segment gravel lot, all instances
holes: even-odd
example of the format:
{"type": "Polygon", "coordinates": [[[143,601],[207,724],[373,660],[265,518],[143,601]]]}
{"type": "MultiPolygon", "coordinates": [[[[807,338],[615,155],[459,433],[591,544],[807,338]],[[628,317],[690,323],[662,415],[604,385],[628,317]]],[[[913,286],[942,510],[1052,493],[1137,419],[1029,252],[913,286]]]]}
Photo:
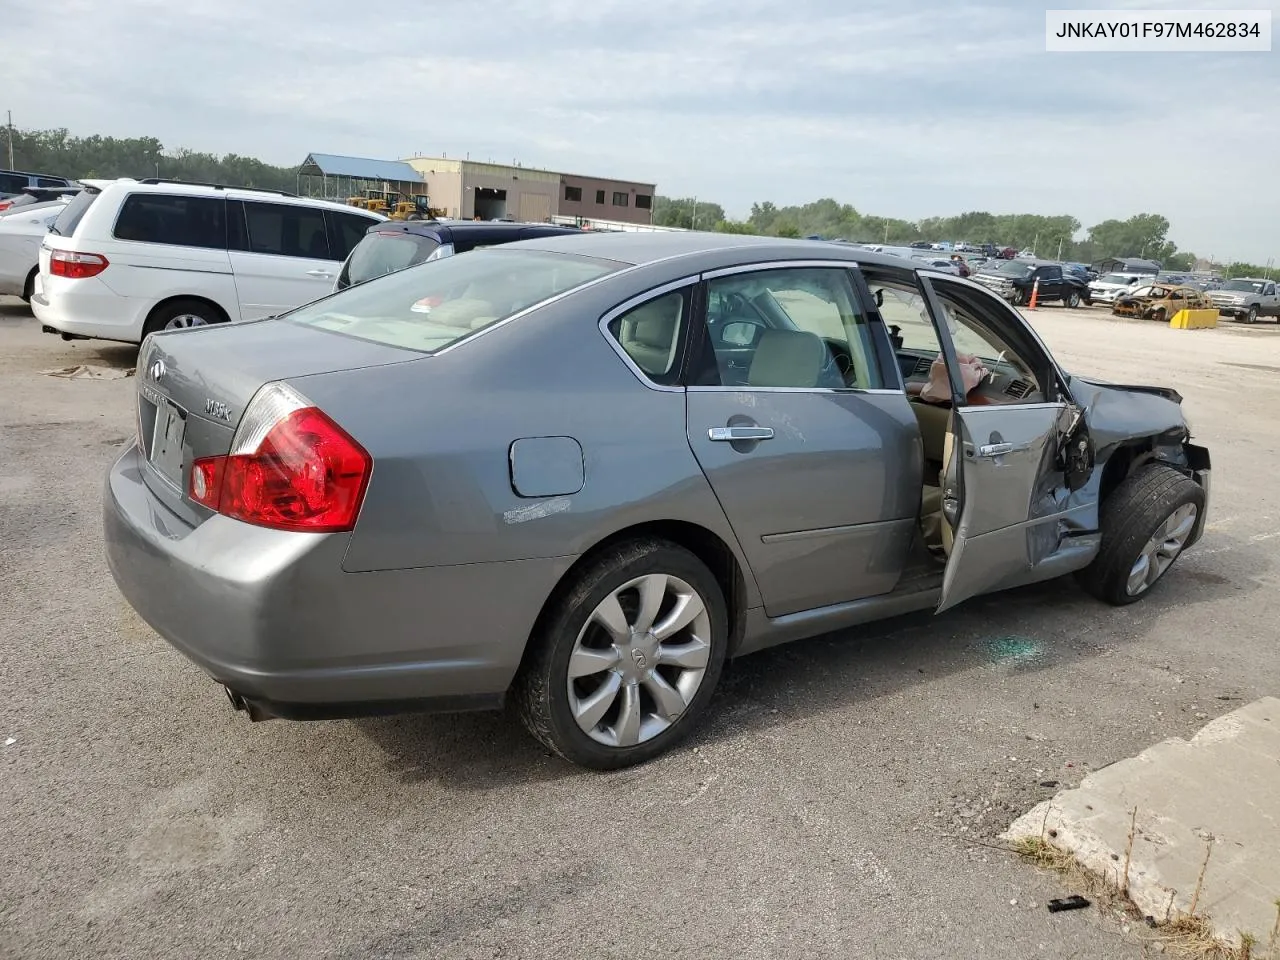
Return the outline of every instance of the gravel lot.
{"type": "Polygon", "coordinates": [[[62,380],[40,372],[79,363],[132,366],[135,349],[44,336],[20,302],[0,298],[0,643],[4,695],[0,713],[0,807],[7,868],[0,872],[0,955],[7,957],[359,958],[636,957],[656,950],[669,957],[1055,958],[1142,957],[1140,936],[1094,910],[1049,915],[1044,902],[1061,893],[1057,881],[985,845],[1020,812],[1093,770],[1276,689],[1280,658],[1268,602],[1280,549],[1280,495],[1269,486],[1280,449],[1280,328],[1270,324],[1188,332],[1047,305],[1029,315],[1067,367],[1118,381],[1172,384],[1183,392],[1195,434],[1212,448],[1215,472],[1210,532],[1144,603],[1119,611],[1096,604],[1067,581],[981,599],[937,619],[921,616],[784,647],[737,662],[727,677],[706,728],[686,748],[643,769],[607,775],[582,773],[545,754],[506,716],[422,716],[306,724],[252,723],[232,712],[219,689],[156,637],[118,596],[101,556],[100,503],[102,475],[132,433],[132,380],[62,380]]]}

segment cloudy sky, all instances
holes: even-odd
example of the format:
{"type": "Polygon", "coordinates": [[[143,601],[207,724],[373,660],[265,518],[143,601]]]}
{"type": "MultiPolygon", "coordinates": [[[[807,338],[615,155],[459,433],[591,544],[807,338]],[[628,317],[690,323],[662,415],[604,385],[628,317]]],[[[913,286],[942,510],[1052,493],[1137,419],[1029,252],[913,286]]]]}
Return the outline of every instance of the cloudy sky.
{"type": "MultiPolygon", "coordinates": [[[[1022,0],[441,0],[363,5],[335,0],[63,0],[54,31],[38,3],[11,8],[0,71],[0,96],[21,128],[65,127],[78,134],[155,135],[167,146],[253,155],[278,164],[296,164],[310,151],[388,158],[439,153],[656,182],[662,194],[712,199],[740,218],[755,200],[788,205],[830,195],[865,212],[912,219],[968,211],[1070,213],[1086,224],[1141,212],[1164,213],[1179,247],[1219,258],[1280,261],[1280,52],[1224,54],[1046,54],[1044,8],[1022,0]]],[[[1076,2],[1052,7],[1269,8],[1278,24],[1280,6],[1248,2],[1076,2]]]]}

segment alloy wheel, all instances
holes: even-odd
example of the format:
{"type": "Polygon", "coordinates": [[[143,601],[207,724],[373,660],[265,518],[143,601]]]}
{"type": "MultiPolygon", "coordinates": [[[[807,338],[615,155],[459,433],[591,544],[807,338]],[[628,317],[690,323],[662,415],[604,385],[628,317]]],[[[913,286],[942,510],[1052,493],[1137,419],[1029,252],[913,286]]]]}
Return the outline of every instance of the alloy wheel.
{"type": "Polygon", "coordinates": [[[568,661],[567,687],[571,713],[581,730],[597,742],[612,747],[629,747],[649,740],[675,724],[693,700],[707,672],[711,651],[711,621],[706,602],[690,584],[675,576],[657,573],[632,579],[611,592],[596,606],[578,635],[568,661]]]}
{"type": "Polygon", "coordinates": [[[1183,549],[1195,526],[1198,515],[1197,506],[1193,503],[1186,503],[1179,507],[1155,530],[1130,570],[1126,590],[1130,597],[1137,597],[1153,586],[1168,569],[1183,549]]]}
{"type": "Polygon", "coordinates": [[[165,324],[164,329],[170,330],[177,329],[184,329],[208,325],[208,321],[202,316],[191,313],[181,313],[173,317],[165,324]]]}

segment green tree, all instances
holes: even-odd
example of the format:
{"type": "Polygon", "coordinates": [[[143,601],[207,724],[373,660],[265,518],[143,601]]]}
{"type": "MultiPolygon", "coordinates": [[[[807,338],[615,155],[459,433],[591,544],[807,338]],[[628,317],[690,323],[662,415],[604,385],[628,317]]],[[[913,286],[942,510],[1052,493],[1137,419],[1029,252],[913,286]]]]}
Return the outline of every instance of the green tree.
{"type": "Polygon", "coordinates": [[[672,198],[657,196],[654,201],[653,214],[653,224],[688,229],[710,230],[726,218],[722,207],[718,204],[693,198],[672,198]]]}

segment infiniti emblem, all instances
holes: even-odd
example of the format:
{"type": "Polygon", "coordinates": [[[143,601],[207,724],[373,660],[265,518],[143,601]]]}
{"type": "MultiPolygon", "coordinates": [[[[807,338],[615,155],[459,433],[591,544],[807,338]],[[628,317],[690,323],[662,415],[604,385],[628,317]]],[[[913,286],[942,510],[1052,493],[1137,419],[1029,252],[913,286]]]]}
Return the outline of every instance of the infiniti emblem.
{"type": "Polygon", "coordinates": [[[647,659],[645,655],[641,650],[633,648],[632,653],[633,660],[634,660],[637,667],[643,670],[647,667],[647,659]]]}
{"type": "Polygon", "coordinates": [[[152,380],[158,382],[165,376],[166,370],[165,364],[162,360],[158,359],[149,366],[149,375],[152,380]]]}

